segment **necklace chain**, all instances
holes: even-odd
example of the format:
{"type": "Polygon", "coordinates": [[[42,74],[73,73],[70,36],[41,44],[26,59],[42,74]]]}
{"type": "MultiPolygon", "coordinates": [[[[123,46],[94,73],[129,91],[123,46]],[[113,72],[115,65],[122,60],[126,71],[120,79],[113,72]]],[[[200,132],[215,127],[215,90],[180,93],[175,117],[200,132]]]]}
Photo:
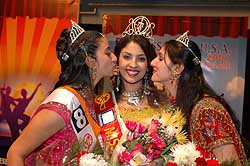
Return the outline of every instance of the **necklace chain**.
{"type": "Polygon", "coordinates": [[[137,91],[133,92],[128,92],[124,90],[122,93],[122,100],[124,101],[128,101],[126,102],[130,105],[134,105],[139,106],[139,105],[144,97],[144,92],[142,88],[137,91]]]}

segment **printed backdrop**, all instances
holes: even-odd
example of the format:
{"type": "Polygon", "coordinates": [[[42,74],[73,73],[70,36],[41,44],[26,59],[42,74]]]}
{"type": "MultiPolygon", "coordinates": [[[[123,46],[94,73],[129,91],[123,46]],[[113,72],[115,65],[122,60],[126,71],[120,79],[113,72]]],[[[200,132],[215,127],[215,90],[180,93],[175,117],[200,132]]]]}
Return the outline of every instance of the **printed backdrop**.
{"type": "Polygon", "coordinates": [[[55,82],[58,78],[60,71],[60,65],[55,53],[55,47],[56,41],[59,36],[62,29],[71,25],[70,19],[77,21],[78,20],[79,0],[70,1],[32,0],[19,1],[17,0],[9,0],[7,1],[0,1],[0,92],[1,96],[0,100],[0,149],[4,149],[1,146],[8,146],[18,137],[20,133],[27,124],[30,118],[31,113],[35,108],[48,94],[53,87],[55,82]]]}
{"type": "MultiPolygon", "coordinates": [[[[208,82],[215,90],[220,95],[224,95],[225,98],[234,110],[237,117],[242,123],[243,108],[244,92],[246,52],[247,48],[247,33],[248,17],[200,17],[178,16],[147,16],[148,19],[155,24],[155,28],[153,30],[153,35],[156,45],[162,45],[166,40],[175,39],[187,30],[190,30],[188,34],[190,39],[198,43],[202,53],[202,63],[203,71],[208,82]]],[[[103,31],[111,41],[111,46],[114,47],[117,40],[121,37],[121,33],[125,30],[129,23],[129,18],[135,18],[136,16],[103,15],[103,31]]],[[[147,24],[143,20],[142,24],[147,24]]]]}

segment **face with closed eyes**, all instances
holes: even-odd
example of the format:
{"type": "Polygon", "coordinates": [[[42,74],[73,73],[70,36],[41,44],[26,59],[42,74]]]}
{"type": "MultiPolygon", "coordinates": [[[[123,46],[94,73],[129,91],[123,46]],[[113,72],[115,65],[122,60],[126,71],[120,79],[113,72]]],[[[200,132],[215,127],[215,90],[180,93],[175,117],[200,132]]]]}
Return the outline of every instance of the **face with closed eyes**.
{"type": "Polygon", "coordinates": [[[165,85],[166,85],[171,82],[172,76],[172,72],[171,68],[173,65],[169,57],[168,56],[168,52],[166,52],[166,48],[164,47],[162,47],[159,52],[156,58],[151,62],[151,66],[153,67],[153,74],[151,80],[154,82],[159,82],[165,85]]]}
{"type": "Polygon", "coordinates": [[[143,78],[147,70],[148,65],[147,64],[147,59],[145,54],[140,46],[136,43],[132,41],[131,40],[121,51],[119,57],[119,71],[121,75],[123,82],[124,80],[124,84],[126,87],[126,84],[138,84],[142,85],[143,78]]]}
{"type": "Polygon", "coordinates": [[[98,47],[96,51],[96,58],[97,78],[101,79],[101,78],[105,77],[109,77],[113,75],[113,70],[116,64],[117,60],[116,56],[111,52],[111,49],[107,40],[105,37],[101,37],[103,38],[98,39],[98,47]]]}

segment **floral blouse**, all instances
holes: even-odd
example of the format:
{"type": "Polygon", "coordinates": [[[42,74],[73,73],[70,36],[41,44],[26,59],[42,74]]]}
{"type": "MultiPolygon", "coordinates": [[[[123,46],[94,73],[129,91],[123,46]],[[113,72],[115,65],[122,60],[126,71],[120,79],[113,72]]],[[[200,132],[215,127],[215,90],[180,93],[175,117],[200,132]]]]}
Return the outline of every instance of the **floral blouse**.
{"type": "Polygon", "coordinates": [[[237,152],[238,156],[242,163],[245,161],[246,157],[242,143],[238,132],[229,114],[220,102],[215,99],[211,97],[206,96],[202,99],[195,105],[190,118],[190,137],[193,142],[197,144],[204,149],[213,157],[212,150],[222,145],[229,144],[234,144],[235,148],[237,152]]]}

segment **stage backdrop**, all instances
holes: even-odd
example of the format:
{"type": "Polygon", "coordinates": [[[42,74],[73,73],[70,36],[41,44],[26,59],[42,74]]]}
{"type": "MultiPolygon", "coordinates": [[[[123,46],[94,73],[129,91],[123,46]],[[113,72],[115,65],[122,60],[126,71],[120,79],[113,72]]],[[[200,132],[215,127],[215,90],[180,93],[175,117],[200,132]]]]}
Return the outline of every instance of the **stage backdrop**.
{"type": "Polygon", "coordinates": [[[42,1],[38,0],[27,0],[23,1],[15,0],[6,0],[4,1],[0,1],[0,85],[1,91],[0,106],[0,146],[9,146],[13,140],[17,138],[22,130],[27,124],[30,118],[31,113],[42,100],[47,96],[49,91],[53,88],[54,84],[57,79],[60,72],[60,65],[56,57],[55,50],[56,41],[59,36],[61,31],[66,27],[71,26],[70,19],[77,21],[78,19],[79,7],[79,0],[70,1],[66,0],[55,1],[51,0],[46,0],[42,1]]]}
{"type": "MultiPolygon", "coordinates": [[[[167,40],[175,39],[187,30],[190,30],[188,34],[190,39],[198,43],[202,53],[202,63],[203,71],[208,82],[215,90],[219,94],[224,95],[225,98],[234,110],[241,123],[242,121],[244,92],[246,51],[247,43],[247,33],[248,17],[202,17],[180,16],[147,16],[148,19],[155,24],[155,28],[153,30],[153,38],[159,46],[167,40]]],[[[136,16],[103,15],[103,33],[105,33],[110,40],[112,48],[114,48],[116,42],[121,36],[121,34],[126,28],[129,23],[129,18],[135,18],[136,16]]],[[[146,22],[142,22],[144,25],[146,22]]]]}

